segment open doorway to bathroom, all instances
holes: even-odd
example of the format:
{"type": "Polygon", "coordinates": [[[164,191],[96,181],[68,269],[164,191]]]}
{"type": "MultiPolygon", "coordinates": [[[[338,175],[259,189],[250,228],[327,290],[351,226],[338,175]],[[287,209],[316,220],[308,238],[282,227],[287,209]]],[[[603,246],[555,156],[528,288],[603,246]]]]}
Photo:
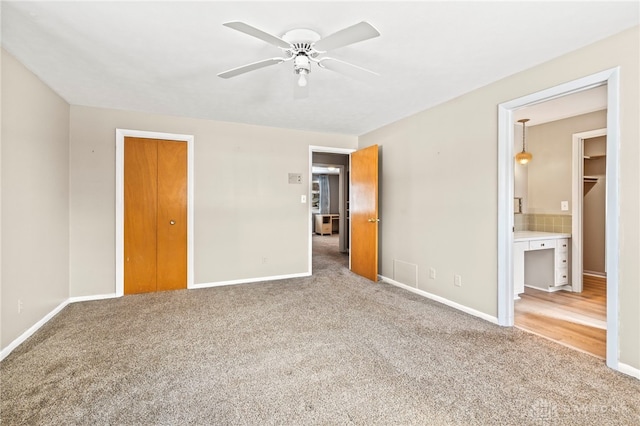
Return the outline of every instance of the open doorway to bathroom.
{"type": "Polygon", "coordinates": [[[514,194],[518,207],[514,209],[514,260],[515,285],[514,322],[515,326],[600,358],[606,359],[606,299],[605,240],[607,87],[604,85],[521,109],[514,114],[515,119],[530,118],[525,127],[516,121],[514,131],[515,152],[522,151],[525,139],[527,150],[534,156],[528,164],[514,163],[514,194]],[[581,139],[577,155],[575,136],[600,130],[606,134],[597,138],[581,139]]]}

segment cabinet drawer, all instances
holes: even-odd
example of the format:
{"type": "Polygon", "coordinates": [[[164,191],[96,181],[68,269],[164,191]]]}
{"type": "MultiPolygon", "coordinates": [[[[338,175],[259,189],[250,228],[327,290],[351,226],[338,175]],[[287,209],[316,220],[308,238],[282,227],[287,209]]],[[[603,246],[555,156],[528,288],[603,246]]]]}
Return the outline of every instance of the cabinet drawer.
{"type": "Polygon", "coordinates": [[[529,250],[551,249],[556,247],[556,240],[550,239],[546,239],[544,240],[531,240],[529,250]]]}
{"type": "Polygon", "coordinates": [[[556,265],[558,268],[567,267],[569,263],[569,259],[568,252],[556,251],[556,265]]]}
{"type": "Polygon", "coordinates": [[[559,252],[566,252],[568,251],[569,241],[568,239],[558,239],[557,241],[557,245],[556,247],[559,252]]]}
{"type": "Polygon", "coordinates": [[[555,286],[568,284],[568,279],[569,275],[568,272],[568,268],[559,268],[555,270],[557,271],[556,272],[555,286]]]}

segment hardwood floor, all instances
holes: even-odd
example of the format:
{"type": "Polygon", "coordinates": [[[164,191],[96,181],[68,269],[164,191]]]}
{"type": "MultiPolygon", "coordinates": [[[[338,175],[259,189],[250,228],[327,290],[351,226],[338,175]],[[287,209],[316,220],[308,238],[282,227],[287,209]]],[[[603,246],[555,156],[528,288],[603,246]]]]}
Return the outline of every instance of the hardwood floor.
{"type": "Polygon", "coordinates": [[[604,359],[606,355],[606,278],[583,275],[583,293],[577,293],[562,291],[551,293],[526,287],[525,292],[515,303],[515,326],[555,341],[562,344],[604,359]]]}

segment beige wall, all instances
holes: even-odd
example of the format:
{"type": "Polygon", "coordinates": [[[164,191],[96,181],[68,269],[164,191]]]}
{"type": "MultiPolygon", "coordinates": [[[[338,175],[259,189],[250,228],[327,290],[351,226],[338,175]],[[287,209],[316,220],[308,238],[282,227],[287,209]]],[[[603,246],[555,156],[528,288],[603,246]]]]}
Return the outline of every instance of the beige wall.
{"type": "Polygon", "coordinates": [[[1,348],[5,347],[68,298],[69,246],[68,171],[69,105],[9,54],[2,49],[2,225],[1,348]],[[18,313],[18,299],[23,303],[22,313],[18,313]]]}
{"type": "MultiPolygon", "coordinates": [[[[583,268],[585,272],[592,272],[602,274],[606,272],[605,268],[606,218],[606,157],[584,159],[584,176],[598,176],[598,181],[594,183],[585,183],[583,206],[583,268]]],[[[584,155],[594,155],[606,153],[606,136],[584,140],[584,155]]]]}
{"type": "Polygon", "coordinates": [[[71,106],[70,162],[71,267],[70,274],[72,296],[111,294],[115,292],[115,128],[195,135],[195,161],[195,231],[195,284],[303,273],[308,272],[308,204],[300,203],[300,195],[308,193],[309,145],[355,148],[357,137],[318,133],[105,109],[71,106]],[[289,172],[303,174],[303,185],[288,184],[289,172]]]}
{"type": "Polygon", "coordinates": [[[527,166],[528,172],[528,213],[557,214],[570,214],[572,203],[572,134],[599,129],[606,128],[606,110],[591,113],[533,126],[527,129],[527,146],[534,158],[527,166]],[[569,201],[569,211],[565,212],[561,211],[560,205],[563,200],[569,201]]]}
{"type": "Polygon", "coordinates": [[[640,222],[639,159],[639,65],[640,40],[638,26],[627,31],[469,93],[441,105],[389,125],[360,137],[359,147],[380,144],[383,158],[380,209],[381,224],[380,271],[382,275],[393,278],[393,259],[418,265],[418,288],[497,317],[497,163],[498,129],[497,106],[501,103],[616,66],[621,66],[620,216],[619,291],[620,298],[619,337],[621,362],[640,369],[640,264],[640,222]],[[453,274],[462,275],[462,287],[454,287],[453,274]],[[427,279],[430,266],[437,270],[437,280],[427,279]]]}

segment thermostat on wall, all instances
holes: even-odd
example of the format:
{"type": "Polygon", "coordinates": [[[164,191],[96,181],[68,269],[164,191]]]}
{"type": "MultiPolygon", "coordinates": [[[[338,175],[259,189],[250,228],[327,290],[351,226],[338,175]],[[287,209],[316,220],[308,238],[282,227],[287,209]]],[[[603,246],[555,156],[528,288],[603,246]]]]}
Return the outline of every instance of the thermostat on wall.
{"type": "Polygon", "coordinates": [[[291,184],[302,184],[302,175],[299,173],[289,173],[288,176],[288,183],[291,184]]]}

